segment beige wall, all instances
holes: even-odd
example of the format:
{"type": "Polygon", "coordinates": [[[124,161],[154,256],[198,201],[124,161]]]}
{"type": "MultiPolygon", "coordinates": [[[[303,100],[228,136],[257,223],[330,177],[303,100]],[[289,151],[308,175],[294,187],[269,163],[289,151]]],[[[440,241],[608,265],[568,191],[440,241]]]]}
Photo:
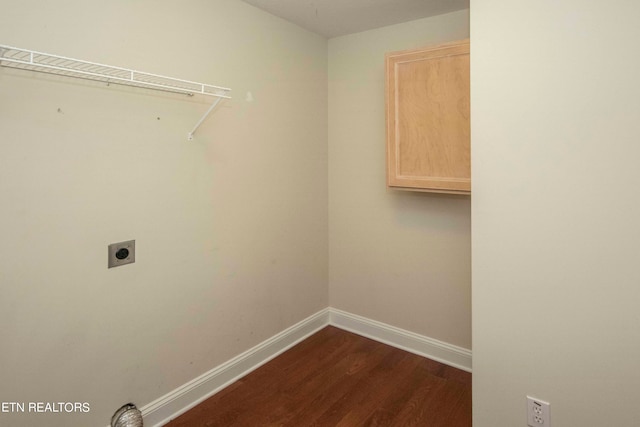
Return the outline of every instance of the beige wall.
{"type": "Polygon", "coordinates": [[[330,306],[466,348],[471,348],[470,265],[470,202],[468,197],[405,192],[386,189],[385,176],[384,56],[386,52],[420,47],[465,38],[469,35],[468,10],[336,38],[329,40],[329,288],[330,306]]]}
{"type": "Polygon", "coordinates": [[[114,410],[130,400],[142,406],[327,306],[327,40],[236,0],[140,1],[67,1],[4,0],[0,43],[231,87],[233,99],[222,103],[189,143],[185,137],[208,107],[205,100],[0,69],[0,289],[0,401],[90,402],[92,412],[83,416],[0,416],[0,425],[40,426],[107,425],[114,410]],[[107,270],[107,244],[130,239],[137,240],[137,261],[133,265],[107,270]],[[249,90],[255,101],[245,100],[249,90]]]}
{"type": "Polygon", "coordinates": [[[526,426],[525,397],[527,393],[551,402],[552,426],[638,426],[637,403],[640,399],[640,331],[638,245],[640,238],[639,162],[640,106],[640,60],[637,54],[639,4],[633,1],[591,2],[564,0],[554,2],[493,0],[472,4],[471,19],[472,60],[471,78],[473,185],[473,389],[474,427],[526,426]]]}

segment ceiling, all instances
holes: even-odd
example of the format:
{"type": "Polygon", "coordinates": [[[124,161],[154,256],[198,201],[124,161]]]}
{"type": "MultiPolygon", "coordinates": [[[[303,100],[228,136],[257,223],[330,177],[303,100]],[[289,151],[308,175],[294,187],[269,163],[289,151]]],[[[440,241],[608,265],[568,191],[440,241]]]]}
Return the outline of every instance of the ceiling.
{"type": "Polygon", "coordinates": [[[243,1],[328,38],[344,35],[446,13],[469,8],[469,0],[243,0],[243,1]]]}

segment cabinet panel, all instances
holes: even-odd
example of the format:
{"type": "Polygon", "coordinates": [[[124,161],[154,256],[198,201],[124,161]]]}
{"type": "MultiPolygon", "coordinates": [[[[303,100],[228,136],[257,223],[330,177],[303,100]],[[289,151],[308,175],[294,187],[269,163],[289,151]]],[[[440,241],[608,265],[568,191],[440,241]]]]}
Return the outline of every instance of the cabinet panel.
{"type": "Polygon", "coordinates": [[[465,40],[418,50],[390,53],[386,57],[387,88],[386,92],[387,108],[387,185],[393,187],[423,191],[448,192],[466,194],[470,193],[470,136],[469,113],[469,41],[465,40]]]}

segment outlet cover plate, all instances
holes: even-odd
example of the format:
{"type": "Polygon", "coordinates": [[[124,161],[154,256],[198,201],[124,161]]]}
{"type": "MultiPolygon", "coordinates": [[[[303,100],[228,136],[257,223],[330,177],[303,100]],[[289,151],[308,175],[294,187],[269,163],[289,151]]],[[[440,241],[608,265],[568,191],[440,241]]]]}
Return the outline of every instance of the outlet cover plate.
{"type": "Polygon", "coordinates": [[[551,427],[550,422],[550,404],[547,402],[527,395],[527,414],[528,426],[533,427],[551,427]]]}
{"type": "Polygon", "coordinates": [[[119,266],[129,264],[135,262],[135,240],[129,240],[131,241],[126,241],[112,244],[108,245],[108,268],[118,267],[119,266]]]}

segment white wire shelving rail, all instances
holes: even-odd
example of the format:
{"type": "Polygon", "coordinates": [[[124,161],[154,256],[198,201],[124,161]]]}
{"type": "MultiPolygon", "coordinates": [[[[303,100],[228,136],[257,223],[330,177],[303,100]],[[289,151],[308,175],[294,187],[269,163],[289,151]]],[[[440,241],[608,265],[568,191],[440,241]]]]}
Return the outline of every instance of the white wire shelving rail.
{"type": "Polygon", "coordinates": [[[188,139],[192,140],[196,131],[221,100],[231,98],[228,94],[232,89],[217,86],[118,67],[19,48],[4,45],[0,45],[0,66],[45,73],[69,77],[86,79],[103,82],[109,84],[116,84],[177,93],[190,96],[203,95],[216,98],[208,110],[188,134],[188,139]]]}

